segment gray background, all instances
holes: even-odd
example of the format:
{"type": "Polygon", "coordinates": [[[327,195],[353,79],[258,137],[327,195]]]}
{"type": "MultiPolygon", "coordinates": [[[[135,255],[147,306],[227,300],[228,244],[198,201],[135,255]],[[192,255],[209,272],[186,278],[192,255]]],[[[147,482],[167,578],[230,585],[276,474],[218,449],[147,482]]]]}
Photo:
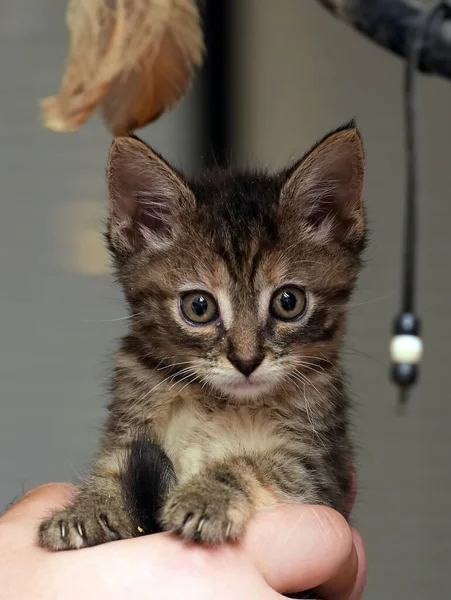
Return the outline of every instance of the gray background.
{"type": "MultiPolygon", "coordinates": [[[[372,235],[366,270],[352,305],[346,357],[351,370],[356,402],[356,438],[359,444],[359,498],[354,517],[365,539],[369,560],[369,577],[365,600],[383,597],[414,600],[447,596],[451,546],[451,521],[448,511],[451,489],[451,405],[449,398],[449,341],[451,334],[449,310],[451,247],[449,236],[451,214],[449,157],[451,86],[448,82],[425,78],[421,85],[422,192],[420,286],[426,351],[421,381],[405,417],[395,415],[396,393],[387,380],[389,335],[392,317],[398,305],[404,166],[400,93],[402,63],[337,22],[314,3],[303,0],[248,0],[237,4],[234,44],[238,87],[235,95],[237,136],[232,161],[277,167],[299,154],[330,129],[356,115],[365,140],[368,162],[366,192],[372,235]]],[[[47,132],[37,120],[37,100],[57,90],[66,50],[62,0],[2,0],[0,7],[0,211],[0,507],[29,487],[51,480],[74,480],[86,467],[93,452],[104,415],[105,384],[116,339],[124,329],[124,306],[109,274],[85,274],[73,263],[74,252],[97,250],[96,235],[85,238],[83,232],[100,230],[105,198],[103,171],[110,140],[98,118],[77,133],[68,135],[47,132]]],[[[187,170],[199,167],[200,145],[196,135],[198,110],[195,93],[175,111],[141,134],[161,151],[187,170]]]]}

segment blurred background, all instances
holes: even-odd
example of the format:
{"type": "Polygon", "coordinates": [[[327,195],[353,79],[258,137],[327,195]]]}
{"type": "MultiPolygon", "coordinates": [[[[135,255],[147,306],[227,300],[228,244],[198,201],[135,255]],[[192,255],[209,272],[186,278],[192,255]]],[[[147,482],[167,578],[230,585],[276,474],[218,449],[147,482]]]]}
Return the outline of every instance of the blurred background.
{"type": "MultiPolygon", "coordinates": [[[[396,415],[397,394],[388,379],[388,349],[392,318],[398,307],[404,181],[403,118],[401,100],[402,62],[338,22],[311,0],[214,0],[207,13],[210,59],[191,94],[178,108],[139,134],[180,167],[193,172],[216,156],[239,165],[256,164],[276,168],[304,152],[317,138],[355,116],[364,138],[367,156],[366,198],[372,234],[365,272],[351,308],[346,352],[355,400],[355,435],[359,448],[359,494],[354,519],[364,538],[369,558],[367,600],[383,597],[416,600],[447,596],[451,550],[451,519],[448,513],[451,495],[451,399],[449,375],[450,301],[451,285],[450,190],[451,82],[423,77],[421,84],[421,198],[420,303],[426,350],[421,379],[405,416],[396,415]]],[[[28,488],[47,481],[78,480],[95,450],[107,403],[106,385],[116,341],[125,328],[125,307],[109,272],[101,236],[105,211],[104,168],[111,138],[97,117],[75,134],[56,134],[45,130],[38,120],[38,99],[57,91],[67,50],[63,0],[2,0],[0,4],[0,377],[0,509],[28,488]]]]}

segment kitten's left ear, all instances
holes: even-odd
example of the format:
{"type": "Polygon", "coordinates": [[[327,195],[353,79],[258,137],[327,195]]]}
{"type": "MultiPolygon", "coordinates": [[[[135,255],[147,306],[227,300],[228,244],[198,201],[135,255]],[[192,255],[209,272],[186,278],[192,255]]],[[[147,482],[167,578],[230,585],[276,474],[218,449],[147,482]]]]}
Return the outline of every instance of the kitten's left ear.
{"type": "Polygon", "coordinates": [[[300,218],[308,227],[313,237],[324,242],[333,240],[358,251],[362,249],[365,233],[365,221],[363,203],[364,160],[362,142],[354,122],[328,135],[286,173],[286,181],[282,189],[280,203],[282,214],[292,222],[299,223],[300,218]]]}

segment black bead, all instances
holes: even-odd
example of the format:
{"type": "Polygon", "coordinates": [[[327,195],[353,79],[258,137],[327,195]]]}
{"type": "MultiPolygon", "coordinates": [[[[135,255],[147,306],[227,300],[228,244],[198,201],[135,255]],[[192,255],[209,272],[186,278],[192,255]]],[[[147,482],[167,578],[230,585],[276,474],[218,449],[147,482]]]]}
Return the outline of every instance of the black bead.
{"type": "Polygon", "coordinates": [[[421,325],[420,319],[412,313],[404,313],[396,318],[394,324],[394,335],[413,335],[418,336],[420,331],[421,325]]]}
{"type": "Polygon", "coordinates": [[[392,378],[394,382],[398,385],[402,387],[407,387],[412,385],[416,382],[418,374],[418,370],[417,365],[413,364],[405,363],[400,363],[398,364],[394,364],[392,368],[392,378]]]}

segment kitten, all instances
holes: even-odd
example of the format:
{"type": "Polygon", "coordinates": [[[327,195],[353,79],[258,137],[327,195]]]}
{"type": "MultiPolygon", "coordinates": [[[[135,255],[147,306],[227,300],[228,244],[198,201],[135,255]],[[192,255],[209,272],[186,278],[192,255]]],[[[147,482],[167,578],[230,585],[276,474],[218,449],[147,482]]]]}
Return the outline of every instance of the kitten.
{"type": "Polygon", "coordinates": [[[346,306],[358,276],[365,239],[365,223],[362,195],[364,164],[360,135],[352,122],[325,137],[297,163],[273,176],[259,172],[237,173],[221,170],[193,179],[186,178],[137,137],[117,138],[112,145],[107,168],[111,214],[106,238],[130,309],[130,330],[118,351],[112,383],[112,400],[101,449],[73,504],[40,524],[39,544],[53,550],[85,547],[163,529],[208,545],[239,539],[255,510],[286,502],[325,504],[345,514],[351,479],[352,448],[348,435],[348,399],[339,355],[345,328],[346,306]]]}

